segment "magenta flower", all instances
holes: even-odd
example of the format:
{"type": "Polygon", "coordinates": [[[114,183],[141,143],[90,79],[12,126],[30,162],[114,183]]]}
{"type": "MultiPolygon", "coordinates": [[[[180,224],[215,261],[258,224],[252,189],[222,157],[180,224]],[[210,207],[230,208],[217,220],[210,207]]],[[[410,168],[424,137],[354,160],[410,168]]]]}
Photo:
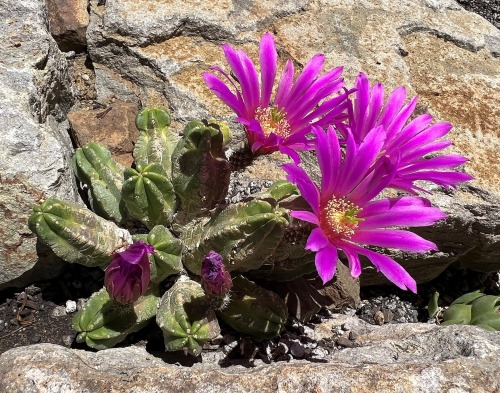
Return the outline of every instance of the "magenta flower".
{"type": "Polygon", "coordinates": [[[362,142],[357,144],[350,133],[346,132],[346,147],[343,155],[339,140],[333,128],[329,128],[327,132],[318,128],[312,128],[316,138],[316,151],[322,176],[319,188],[302,168],[294,164],[283,165],[288,180],[296,184],[304,198],[311,207],[312,211],[293,211],[292,216],[316,225],[308,238],[306,249],[316,252],[315,262],[316,268],[324,283],[333,278],[335,272],[339,249],[345,254],[353,277],[359,276],[361,272],[360,255],[367,257],[376,268],[398,287],[416,292],[416,282],[399,264],[389,257],[368,249],[364,246],[393,248],[411,252],[425,252],[437,249],[436,245],[411,232],[397,228],[404,227],[414,227],[431,225],[438,220],[445,218],[445,214],[437,208],[433,208],[426,199],[413,196],[373,200],[393,179],[396,173],[396,168],[387,157],[380,156],[386,137],[384,128],[380,126],[367,131],[362,142]]]}
{"type": "MultiPolygon", "coordinates": [[[[360,144],[371,130],[379,126],[384,128],[386,135],[386,140],[381,153],[389,158],[397,167],[396,173],[389,186],[398,189],[415,194],[417,190],[423,190],[414,184],[418,180],[430,181],[446,188],[455,187],[458,183],[473,179],[469,174],[449,170],[465,163],[467,159],[459,155],[454,154],[440,155],[430,158],[423,158],[429,154],[433,154],[451,145],[449,140],[438,140],[451,130],[452,124],[441,122],[431,125],[433,119],[431,115],[425,114],[420,115],[408,122],[415,109],[418,97],[414,97],[405,105],[406,91],[404,87],[400,86],[390,93],[384,106],[384,88],[382,84],[378,83],[371,87],[368,79],[364,73],[360,73],[355,82],[355,89],[354,98],[349,116],[349,128],[355,139],[356,143],[360,144]]],[[[345,135],[345,126],[337,124],[340,132],[345,135]]]]}
{"type": "Polygon", "coordinates": [[[292,60],[288,60],[280,76],[274,100],[271,97],[277,73],[277,53],[273,36],[269,32],[262,37],[260,44],[260,80],[254,64],[244,51],[234,49],[228,45],[222,46],[228,64],[239,85],[219,67],[212,67],[223,79],[212,73],[204,73],[203,77],[208,87],[237,114],[239,120],[245,127],[248,141],[254,154],[265,154],[276,151],[280,151],[289,155],[298,163],[297,151],[310,149],[311,141],[305,137],[310,131],[311,125],[324,126],[345,119],[346,100],[348,92],[339,93],[343,86],[342,67],[335,68],[318,78],[324,63],[324,55],[318,53],[306,64],[302,72],[294,82],[294,68],[292,60]]]}
{"type": "Polygon", "coordinates": [[[154,246],[144,243],[141,239],[135,243],[127,247],[125,251],[113,254],[111,262],[106,269],[105,274],[105,286],[107,291],[112,299],[120,303],[127,304],[136,301],[139,297],[145,293],[148,288],[150,280],[150,263],[148,259],[148,254],[155,254],[154,246]]]}
{"type": "Polygon", "coordinates": [[[230,274],[225,269],[222,256],[214,251],[210,251],[203,259],[201,268],[202,284],[206,294],[219,297],[223,296],[229,292],[232,286],[232,280],[230,274]]]}

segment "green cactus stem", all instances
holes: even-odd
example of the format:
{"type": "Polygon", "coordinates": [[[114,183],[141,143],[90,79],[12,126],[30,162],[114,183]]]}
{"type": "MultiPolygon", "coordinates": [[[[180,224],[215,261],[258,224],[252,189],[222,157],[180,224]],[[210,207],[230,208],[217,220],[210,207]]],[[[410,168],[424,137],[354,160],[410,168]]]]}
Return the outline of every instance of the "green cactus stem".
{"type": "Polygon", "coordinates": [[[84,206],[55,199],[48,199],[39,205],[34,207],[34,213],[30,216],[28,223],[31,230],[37,235],[39,239],[50,247],[56,255],[71,263],[77,263],[89,266],[104,266],[108,264],[112,253],[125,246],[132,243],[132,238],[128,231],[101,217],[89,210],[84,206]]]}
{"type": "Polygon", "coordinates": [[[156,283],[159,283],[169,276],[180,273],[184,268],[181,261],[182,247],[182,242],[171,234],[171,233],[165,226],[157,225],[147,234],[134,236],[134,240],[141,240],[155,247],[155,254],[149,255],[149,258],[152,263],[151,266],[151,280],[156,283]]]}
{"type": "Polygon", "coordinates": [[[167,351],[173,351],[182,350],[196,357],[201,353],[203,344],[219,335],[220,329],[214,311],[209,308],[209,304],[201,285],[183,276],[163,295],[158,310],[156,320],[158,325],[163,331],[165,346],[167,351]]]}
{"type": "Polygon", "coordinates": [[[181,239],[184,245],[184,253],[183,258],[184,264],[188,270],[195,274],[200,275],[202,258],[212,250],[218,252],[223,258],[227,270],[242,272],[259,268],[274,251],[282,239],[285,229],[288,224],[286,213],[283,209],[276,208],[266,201],[258,201],[254,200],[231,205],[221,211],[215,212],[212,218],[185,227],[181,235],[181,239]]]}
{"type": "Polygon", "coordinates": [[[173,187],[163,167],[158,163],[154,163],[137,170],[129,168],[125,170],[125,181],[122,188],[122,197],[131,216],[141,221],[149,228],[162,224],[167,225],[171,224],[176,205],[176,200],[173,187]]]}
{"type": "Polygon", "coordinates": [[[223,134],[218,124],[201,121],[192,121],[185,127],[183,136],[174,151],[172,157],[173,170],[172,174],[173,184],[178,198],[181,211],[176,220],[183,224],[201,215],[208,210],[213,208],[225,198],[228,189],[230,176],[230,165],[224,154],[223,145],[223,134]]]}
{"type": "Polygon", "coordinates": [[[78,332],[76,342],[85,342],[87,346],[98,350],[109,349],[125,339],[128,334],[138,331],[147,325],[151,318],[155,317],[159,298],[158,292],[156,288],[151,288],[135,302],[128,305],[124,305],[114,302],[109,296],[104,288],[93,294],[82,309],[78,311],[73,320],[73,329],[78,332]]]}
{"type": "Polygon", "coordinates": [[[260,287],[254,283],[240,275],[233,278],[233,284],[230,301],[224,309],[217,311],[217,316],[236,331],[241,333],[250,335],[256,339],[270,339],[280,334],[287,320],[288,314],[286,304],[278,295],[273,292],[260,287]]]}
{"type": "Polygon", "coordinates": [[[88,187],[90,203],[93,211],[104,218],[112,220],[119,223],[126,217],[125,207],[121,197],[121,190],[124,180],[124,167],[113,159],[110,152],[105,148],[97,143],[90,142],[75,151],[72,161],[74,171],[79,180],[88,187]]]}
{"type": "Polygon", "coordinates": [[[171,121],[169,113],[165,110],[161,108],[144,108],[136,115],[136,126],[140,132],[139,137],[134,148],[134,157],[136,166],[139,170],[153,163],[159,163],[163,168],[168,179],[170,180],[172,170],[171,157],[174,149],[177,144],[178,138],[169,128],[171,121]]]}
{"type": "Polygon", "coordinates": [[[436,310],[436,307],[439,294],[435,293],[429,303],[429,312],[432,317],[431,312],[435,315],[438,322],[441,322],[441,325],[464,324],[475,325],[490,331],[500,331],[500,296],[486,295],[478,290],[466,294],[458,298],[450,304],[450,306],[441,313],[436,310]]]}

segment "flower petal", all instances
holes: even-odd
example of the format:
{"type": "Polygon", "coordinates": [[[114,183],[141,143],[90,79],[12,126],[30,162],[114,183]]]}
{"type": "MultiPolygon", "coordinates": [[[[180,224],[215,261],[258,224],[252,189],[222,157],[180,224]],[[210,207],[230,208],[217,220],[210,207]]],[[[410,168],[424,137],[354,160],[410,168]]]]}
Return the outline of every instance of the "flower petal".
{"type": "Polygon", "coordinates": [[[292,211],[290,214],[291,216],[300,220],[308,222],[319,226],[319,220],[317,216],[311,212],[307,211],[292,211]]]}
{"type": "Polygon", "coordinates": [[[298,188],[302,196],[307,202],[311,207],[316,215],[319,215],[319,210],[320,194],[318,188],[303,169],[294,164],[285,164],[281,166],[288,175],[287,180],[297,185],[298,188]]]}
{"type": "Polygon", "coordinates": [[[428,241],[417,235],[409,231],[392,229],[374,229],[372,230],[357,230],[350,240],[363,244],[381,247],[399,249],[404,251],[417,252],[426,252],[430,250],[438,250],[437,246],[432,242],[428,241]]]}
{"type": "Polygon", "coordinates": [[[260,107],[265,108],[269,106],[272,91],[277,71],[277,53],[273,35],[267,32],[262,38],[260,44],[259,56],[261,71],[261,88],[260,107]]]}
{"type": "Polygon", "coordinates": [[[326,247],[329,243],[330,244],[328,239],[325,235],[320,228],[316,228],[311,231],[311,232],[308,238],[305,248],[306,250],[315,251],[313,252],[319,251],[326,247]]]}
{"type": "Polygon", "coordinates": [[[317,271],[323,282],[325,284],[332,279],[335,273],[337,263],[338,259],[338,255],[337,248],[330,244],[329,244],[320,251],[316,253],[315,260],[315,264],[317,271]]]}

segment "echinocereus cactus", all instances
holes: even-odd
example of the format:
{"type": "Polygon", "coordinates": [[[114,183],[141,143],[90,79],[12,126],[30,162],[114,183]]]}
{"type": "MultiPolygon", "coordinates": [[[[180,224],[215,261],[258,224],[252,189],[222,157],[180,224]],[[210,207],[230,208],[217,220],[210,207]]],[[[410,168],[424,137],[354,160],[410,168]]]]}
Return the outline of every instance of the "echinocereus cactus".
{"type": "Polygon", "coordinates": [[[178,138],[169,128],[171,121],[169,113],[161,108],[144,108],[137,114],[135,123],[140,133],[134,148],[134,157],[136,165],[139,170],[151,164],[156,163],[160,164],[169,180],[171,178],[172,164],[171,157],[174,149],[177,143],[178,138]]]}
{"type": "Polygon", "coordinates": [[[194,281],[188,279],[184,276],[175,283],[163,296],[159,305],[156,318],[157,324],[163,331],[165,346],[168,351],[172,351],[183,350],[197,357],[201,352],[204,343],[218,336],[220,330],[215,313],[210,307],[209,301],[206,296],[200,284],[194,281]]]}
{"type": "Polygon", "coordinates": [[[273,292],[262,288],[240,275],[233,278],[233,286],[230,300],[226,307],[217,311],[217,315],[227,324],[237,331],[251,336],[258,339],[267,339],[272,338],[278,335],[284,327],[288,317],[287,307],[283,300],[273,292]]]}
{"type": "Polygon", "coordinates": [[[34,207],[34,213],[30,216],[28,223],[31,230],[61,258],[69,262],[82,264],[88,266],[103,266],[107,265],[113,252],[133,242],[129,231],[119,227],[115,224],[100,217],[81,205],[55,199],[48,199],[39,205],[34,207]]]}
{"type": "Polygon", "coordinates": [[[452,302],[449,307],[443,310],[438,307],[438,301],[439,293],[436,292],[430,300],[428,308],[430,317],[435,317],[436,321],[441,325],[464,324],[475,325],[490,331],[500,331],[500,296],[486,295],[479,290],[462,295],[452,302]]]}
{"type": "Polygon", "coordinates": [[[122,188],[122,196],[124,201],[131,216],[142,222],[149,228],[153,227],[160,224],[171,224],[176,207],[176,198],[173,186],[164,168],[158,163],[153,163],[138,169],[129,168],[125,170],[125,181],[122,188]]]}
{"type": "Polygon", "coordinates": [[[77,342],[84,342],[90,347],[100,350],[110,348],[124,340],[128,334],[138,331],[142,328],[156,315],[157,305],[159,299],[157,287],[152,287],[149,291],[142,296],[136,299],[134,303],[122,304],[113,301],[106,290],[102,289],[91,296],[87,301],[85,305],[75,316],[73,320],[73,329],[79,333],[76,339],[77,342]]]}
{"type": "Polygon", "coordinates": [[[105,148],[97,143],[90,142],[75,151],[72,161],[74,171],[79,180],[88,187],[89,193],[89,200],[93,211],[104,218],[112,220],[119,224],[126,216],[126,210],[121,197],[121,190],[124,180],[124,167],[113,159],[110,152],[105,148]]]}
{"type": "Polygon", "coordinates": [[[172,181],[179,201],[182,217],[178,217],[178,221],[187,221],[202,215],[224,200],[229,186],[230,166],[223,149],[224,143],[224,136],[219,124],[202,121],[192,121],[185,127],[182,138],[177,145],[172,155],[173,169],[173,176],[172,181]]]}
{"type": "Polygon", "coordinates": [[[188,270],[196,275],[200,275],[203,257],[211,250],[215,250],[222,255],[228,271],[237,271],[241,272],[259,268],[267,257],[271,255],[283,237],[284,231],[288,223],[286,210],[274,207],[268,202],[261,200],[251,201],[230,205],[223,210],[214,212],[212,218],[185,227],[181,236],[184,246],[184,253],[183,258],[184,264],[188,270]]]}

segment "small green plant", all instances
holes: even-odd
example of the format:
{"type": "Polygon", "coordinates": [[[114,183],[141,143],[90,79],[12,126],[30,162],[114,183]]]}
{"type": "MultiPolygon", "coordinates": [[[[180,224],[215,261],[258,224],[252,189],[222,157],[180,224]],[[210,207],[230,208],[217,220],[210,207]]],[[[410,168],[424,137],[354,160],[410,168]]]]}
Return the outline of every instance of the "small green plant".
{"type": "Polygon", "coordinates": [[[436,291],[429,301],[428,310],[430,318],[435,318],[436,322],[442,325],[465,324],[478,326],[490,331],[500,331],[500,296],[487,295],[478,290],[465,294],[453,301],[448,308],[443,309],[438,306],[439,293],[436,291]]]}

